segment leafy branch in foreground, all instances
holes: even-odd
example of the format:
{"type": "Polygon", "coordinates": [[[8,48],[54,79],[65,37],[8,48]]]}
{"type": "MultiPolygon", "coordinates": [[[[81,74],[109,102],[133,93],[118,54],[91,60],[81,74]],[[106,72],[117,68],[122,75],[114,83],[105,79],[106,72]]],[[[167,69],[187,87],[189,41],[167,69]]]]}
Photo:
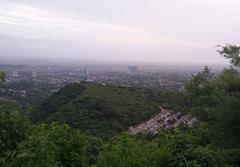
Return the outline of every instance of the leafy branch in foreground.
{"type": "Polygon", "coordinates": [[[228,59],[230,59],[230,64],[234,66],[235,67],[240,67],[240,46],[237,45],[227,44],[224,46],[218,45],[219,50],[218,48],[217,52],[219,52],[219,54],[228,59]]]}

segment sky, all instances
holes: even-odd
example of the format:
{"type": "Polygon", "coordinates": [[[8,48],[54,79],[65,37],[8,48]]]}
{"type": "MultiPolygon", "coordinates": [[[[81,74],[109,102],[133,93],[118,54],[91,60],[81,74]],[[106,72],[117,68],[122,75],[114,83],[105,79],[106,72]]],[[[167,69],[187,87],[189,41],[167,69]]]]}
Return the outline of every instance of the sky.
{"type": "Polygon", "coordinates": [[[81,59],[103,61],[155,62],[194,63],[214,63],[219,64],[227,62],[216,53],[216,46],[228,43],[236,44],[240,43],[240,0],[40,0],[0,0],[0,56],[11,57],[45,58],[60,59],[81,59]]]}

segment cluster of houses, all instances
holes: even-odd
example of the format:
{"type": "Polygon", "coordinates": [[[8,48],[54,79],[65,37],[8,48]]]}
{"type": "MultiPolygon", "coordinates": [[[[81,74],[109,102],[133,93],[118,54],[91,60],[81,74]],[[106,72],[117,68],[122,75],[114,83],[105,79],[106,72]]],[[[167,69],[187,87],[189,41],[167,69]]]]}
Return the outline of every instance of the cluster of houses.
{"type": "Polygon", "coordinates": [[[160,129],[168,129],[175,128],[181,125],[184,126],[189,127],[193,126],[194,123],[198,121],[197,120],[196,118],[191,116],[192,115],[184,115],[179,112],[174,112],[170,110],[162,109],[164,108],[160,107],[160,112],[149,119],[135,126],[131,126],[129,129],[129,133],[134,135],[135,134],[156,134],[158,133],[160,129]]]}

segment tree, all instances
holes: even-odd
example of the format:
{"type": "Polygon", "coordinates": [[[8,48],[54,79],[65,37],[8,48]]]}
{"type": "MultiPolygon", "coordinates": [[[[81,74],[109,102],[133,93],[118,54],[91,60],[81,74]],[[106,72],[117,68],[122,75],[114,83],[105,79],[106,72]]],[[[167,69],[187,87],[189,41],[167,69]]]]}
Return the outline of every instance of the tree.
{"type": "MultiPolygon", "coordinates": [[[[240,46],[232,45],[227,45],[220,48],[221,49],[217,51],[226,58],[230,60],[231,67],[224,69],[222,73],[218,76],[210,77],[208,70],[205,69],[201,72],[194,76],[192,80],[186,84],[187,95],[192,104],[192,111],[198,116],[201,121],[205,121],[208,125],[209,130],[213,140],[214,145],[215,143],[220,148],[224,150],[233,150],[229,152],[239,152],[240,150],[240,87],[240,73],[238,69],[240,66],[240,46]]],[[[233,158],[232,163],[235,164],[239,164],[240,158],[233,158]]],[[[206,152],[207,150],[200,149],[201,151],[206,152]]],[[[229,155],[224,156],[230,157],[229,155]]]]}
{"type": "Polygon", "coordinates": [[[6,74],[4,72],[0,71],[0,81],[4,82],[3,81],[5,80],[6,74]]]}
{"type": "Polygon", "coordinates": [[[106,167],[110,166],[115,167],[143,167],[147,166],[148,159],[147,159],[149,151],[146,150],[146,148],[143,143],[140,142],[129,136],[125,135],[123,135],[114,143],[105,146],[105,147],[101,153],[100,156],[98,163],[97,162],[97,167],[106,167]]]}
{"type": "Polygon", "coordinates": [[[231,66],[232,65],[236,67],[240,67],[240,46],[236,45],[227,44],[224,46],[218,45],[219,49],[217,51],[224,57],[228,59],[230,59],[231,66]]]}
{"type": "Polygon", "coordinates": [[[2,166],[2,163],[9,161],[9,160],[15,151],[19,143],[27,139],[31,133],[31,125],[28,119],[20,113],[20,108],[17,104],[13,103],[9,103],[2,106],[0,106],[0,157],[0,166],[2,166]]]}
{"type": "Polygon", "coordinates": [[[187,91],[187,93],[186,95],[189,100],[190,98],[191,103],[195,106],[194,111],[193,113],[197,116],[199,116],[202,120],[206,120],[209,119],[209,115],[208,111],[209,107],[210,107],[216,103],[212,97],[211,98],[211,93],[213,90],[213,86],[211,82],[213,75],[211,72],[211,71],[206,65],[203,70],[204,71],[199,72],[197,75],[193,76],[192,80],[185,84],[185,87],[187,91]]]}
{"type": "Polygon", "coordinates": [[[167,147],[169,154],[169,166],[172,167],[210,167],[208,166],[213,167],[224,166],[224,162],[222,157],[219,152],[211,148],[206,145],[202,145],[196,141],[199,139],[197,138],[189,131],[187,133],[183,131],[176,130],[168,139],[166,143],[166,147],[167,147]]]}
{"type": "Polygon", "coordinates": [[[83,167],[87,166],[88,159],[87,156],[87,138],[79,133],[79,130],[73,129],[67,125],[58,123],[53,123],[51,124],[42,124],[34,127],[31,137],[24,141],[20,143],[17,149],[17,153],[15,157],[13,157],[13,161],[15,166],[56,166],[73,167],[77,166],[78,167],[83,167]]]}

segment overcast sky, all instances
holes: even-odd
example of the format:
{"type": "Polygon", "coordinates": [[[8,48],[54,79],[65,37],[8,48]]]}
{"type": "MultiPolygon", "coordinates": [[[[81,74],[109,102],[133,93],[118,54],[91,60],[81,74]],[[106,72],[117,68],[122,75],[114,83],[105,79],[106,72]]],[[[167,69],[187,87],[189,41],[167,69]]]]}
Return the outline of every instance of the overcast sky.
{"type": "Polygon", "coordinates": [[[0,0],[0,56],[12,56],[38,58],[59,58],[122,61],[141,62],[182,62],[205,63],[222,63],[225,61],[221,57],[217,55],[215,46],[219,44],[231,43],[240,44],[240,0],[0,0]]]}

